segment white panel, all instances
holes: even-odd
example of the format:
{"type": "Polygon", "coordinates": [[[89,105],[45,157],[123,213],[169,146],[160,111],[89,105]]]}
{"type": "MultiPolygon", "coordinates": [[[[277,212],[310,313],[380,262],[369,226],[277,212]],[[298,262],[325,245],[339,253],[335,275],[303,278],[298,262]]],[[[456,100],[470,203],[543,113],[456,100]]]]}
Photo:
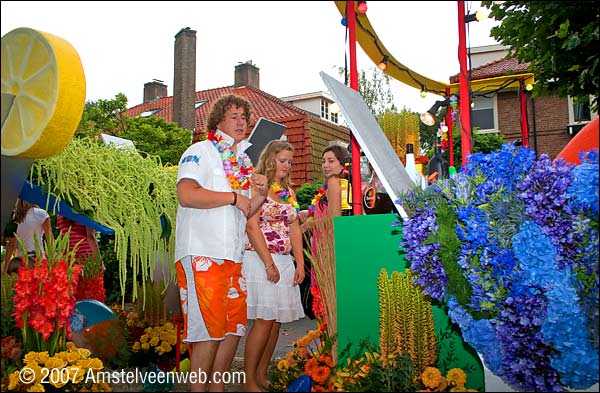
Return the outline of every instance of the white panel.
{"type": "MultiPolygon", "coordinates": [[[[321,77],[340,108],[356,140],[377,174],[391,200],[395,202],[398,198],[398,194],[412,190],[415,186],[393,148],[371,112],[363,100],[361,95],[323,72],[320,72],[321,77]]],[[[407,215],[401,206],[394,204],[400,215],[405,219],[407,215]]]]}

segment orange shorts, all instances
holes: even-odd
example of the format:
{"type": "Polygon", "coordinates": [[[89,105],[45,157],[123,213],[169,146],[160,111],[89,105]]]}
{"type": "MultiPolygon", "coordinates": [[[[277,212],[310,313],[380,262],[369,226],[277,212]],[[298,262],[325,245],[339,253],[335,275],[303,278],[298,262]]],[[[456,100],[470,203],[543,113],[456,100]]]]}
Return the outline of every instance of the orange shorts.
{"type": "Polygon", "coordinates": [[[245,280],[242,275],[242,264],[230,261],[200,256],[188,256],[176,262],[176,270],[180,296],[180,300],[184,323],[183,332],[183,341],[188,343],[212,340],[222,340],[228,334],[243,336],[246,330],[247,320],[247,310],[246,301],[247,293],[245,280]]]}

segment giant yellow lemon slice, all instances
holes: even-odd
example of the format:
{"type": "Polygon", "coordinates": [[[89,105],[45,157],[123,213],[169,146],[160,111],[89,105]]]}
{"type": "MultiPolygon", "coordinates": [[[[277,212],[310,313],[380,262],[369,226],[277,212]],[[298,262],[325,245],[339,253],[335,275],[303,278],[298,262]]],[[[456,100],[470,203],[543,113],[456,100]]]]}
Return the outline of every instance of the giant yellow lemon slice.
{"type": "Polygon", "coordinates": [[[86,88],[85,78],[81,61],[77,52],[66,40],[51,34],[28,28],[16,28],[1,38],[1,91],[15,97],[1,130],[1,151],[2,155],[32,158],[44,158],[59,153],[72,138],[81,118],[85,102],[86,88]]]}

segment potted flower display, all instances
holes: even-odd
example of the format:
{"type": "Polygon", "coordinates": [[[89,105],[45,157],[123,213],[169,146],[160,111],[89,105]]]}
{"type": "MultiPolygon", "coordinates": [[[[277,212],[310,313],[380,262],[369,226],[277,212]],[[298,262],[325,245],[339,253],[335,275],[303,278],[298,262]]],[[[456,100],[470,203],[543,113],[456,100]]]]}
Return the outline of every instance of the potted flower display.
{"type": "Polygon", "coordinates": [[[505,143],[501,150],[487,154],[473,154],[460,172],[427,188],[401,195],[400,202],[410,217],[403,222],[403,247],[411,270],[416,276],[415,280],[429,296],[448,305],[450,319],[460,327],[464,339],[480,354],[487,368],[514,389],[524,391],[562,391],[566,389],[585,389],[598,382],[598,258],[599,227],[598,204],[598,151],[582,154],[582,163],[576,166],[560,160],[554,161],[527,148],[505,143]]]}

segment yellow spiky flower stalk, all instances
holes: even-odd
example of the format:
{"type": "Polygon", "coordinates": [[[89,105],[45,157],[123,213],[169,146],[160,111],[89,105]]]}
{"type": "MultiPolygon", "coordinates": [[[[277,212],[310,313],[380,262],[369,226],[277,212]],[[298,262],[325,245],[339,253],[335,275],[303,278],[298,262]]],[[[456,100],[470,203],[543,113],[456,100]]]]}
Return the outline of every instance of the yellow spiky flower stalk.
{"type": "Polygon", "coordinates": [[[386,269],[381,269],[378,279],[380,314],[380,350],[383,358],[388,359],[388,355],[396,353],[400,354],[407,353],[412,360],[416,368],[420,373],[426,366],[434,364],[437,358],[437,343],[431,303],[418,286],[414,284],[414,277],[408,269],[403,273],[394,271],[389,279],[386,269]]]}

